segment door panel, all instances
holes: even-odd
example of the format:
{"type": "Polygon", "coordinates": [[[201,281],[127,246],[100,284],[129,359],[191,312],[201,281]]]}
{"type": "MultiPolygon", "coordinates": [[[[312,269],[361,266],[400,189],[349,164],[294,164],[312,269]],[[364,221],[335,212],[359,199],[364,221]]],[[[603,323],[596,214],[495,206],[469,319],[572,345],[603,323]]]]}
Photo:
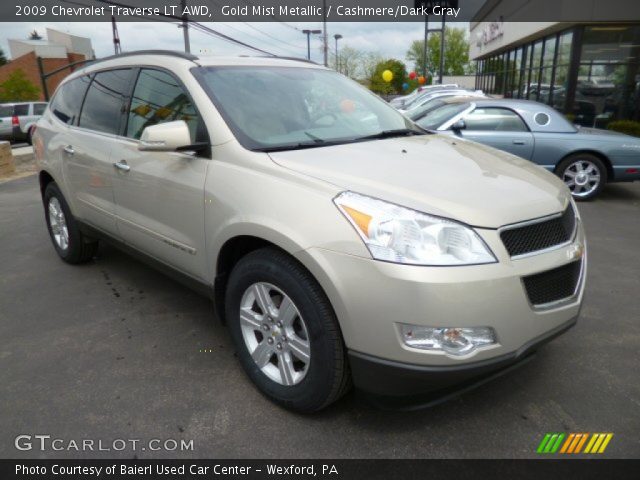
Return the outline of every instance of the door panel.
{"type": "Polygon", "coordinates": [[[190,275],[200,279],[205,279],[209,270],[206,257],[204,235],[204,186],[209,159],[178,152],[142,152],[138,150],[139,139],[146,127],[170,121],[181,120],[186,122],[190,130],[192,143],[208,141],[204,125],[187,91],[174,76],[161,69],[143,68],[139,72],[132,94],[123,137],[119,137],[111,153],[111,162],[120,166],[117,170],[114,186],[119,230],[125,242],[190,275]]]}
{"type": "Polygon", "coordinates": [[[464,130],[460,133],[464,138],[482,143],[513,154],[528,160],[531,160],[534,148],[534,137],[530,132],[478,131],[464,130]]]}
{"type": "Polygon", "coordinates": [[[113,184],[114,168],[109,159],[114,138],[115,137],[72,127],[60,135],[60,141],[56,142],[58,150],[57,154],[62,158],[65,178],[74,196],[72,200],[76,210],[75,215],[88,223],[113,235],[117,233],[113,184]]]}
{"type": "Polygon", "coordinates": [[[124,241],[136,248],[184,272],[201,279],[206,278],[207,266],[204,244],[204,185],[208,160],[180,153],[150,152],[137,151],[137,141],[121,138],[116,143],[111,156],[111,163],[121,162],[129,167],[128,171],[118,170],[114,181],[119,231],[124,241]]]}

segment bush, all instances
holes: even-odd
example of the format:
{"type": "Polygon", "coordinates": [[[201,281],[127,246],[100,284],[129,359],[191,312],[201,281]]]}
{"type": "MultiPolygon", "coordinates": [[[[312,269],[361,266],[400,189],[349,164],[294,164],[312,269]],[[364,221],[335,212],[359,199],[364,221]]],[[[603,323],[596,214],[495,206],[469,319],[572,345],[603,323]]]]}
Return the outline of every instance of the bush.
{"type": "Polygon", "coordinates": [[[608,124],[607,129],[633,136],[640,137],[640,122],[628,120],[619,120],[617,121],[613,121],[608,124]]]}
{"type": "Polygon", "coordinates": [[[9,75],[3,83],[0,83],[0,102],[12,102],[38,100],[40,91],[37,86],[30,81],[22,70],[18,69],[9,75]]]}

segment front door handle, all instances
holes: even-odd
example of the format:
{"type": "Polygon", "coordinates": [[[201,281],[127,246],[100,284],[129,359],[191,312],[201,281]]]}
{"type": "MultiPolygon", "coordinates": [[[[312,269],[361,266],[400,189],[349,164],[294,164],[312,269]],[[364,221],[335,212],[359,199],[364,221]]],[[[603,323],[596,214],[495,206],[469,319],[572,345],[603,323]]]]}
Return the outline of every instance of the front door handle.
{"type": "Polygon", "coordinates": [[[66,153],[69,155],[74,155],[75,153],[75,151],[71,145],[66,145],[63,149],[65,153],[66,153]]]}
{"type": "Polygon", "coordinates": [[[113,164],[117,169],[127,172],[130,171],[130,167],[125,160],[122,160],[113,164]]]}
{"type": "Polygon", "coordinates": [[[513,143],[515,145],[524,145],[527,143],[523,140],[513,140],[512,144],[513,143]]]}

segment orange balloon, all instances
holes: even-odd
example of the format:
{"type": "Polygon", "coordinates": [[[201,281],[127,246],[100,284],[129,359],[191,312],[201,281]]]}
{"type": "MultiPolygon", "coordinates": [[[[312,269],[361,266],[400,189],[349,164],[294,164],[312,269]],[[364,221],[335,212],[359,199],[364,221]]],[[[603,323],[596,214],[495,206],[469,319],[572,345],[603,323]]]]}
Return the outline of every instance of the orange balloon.
{"type": "Polygon", "coordinates": [[[419,76],[418,79],[419,84],[423,85],[426,81],[425,77],[423,76],[419,76]]]}

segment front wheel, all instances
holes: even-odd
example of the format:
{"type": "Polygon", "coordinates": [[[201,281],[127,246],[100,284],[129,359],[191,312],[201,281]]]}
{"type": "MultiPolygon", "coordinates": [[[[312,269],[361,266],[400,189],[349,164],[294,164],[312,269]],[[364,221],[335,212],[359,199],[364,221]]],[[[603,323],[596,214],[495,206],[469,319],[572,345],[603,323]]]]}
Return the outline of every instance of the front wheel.
{"type": "Polygon", "coordinates": [[[560,177],[571,192],[572,196],[577,200],[589,200],[597,196],[601,191],[607,180],[607,171],[605,166],[601,159],[593,155],[584,153],[570,156],[561,162],[556,169],[556,174],[560,177]]]}
{"type": "Polygon", "coordinates": [[[312,412],[324,408],[342,396],[350,387],[350,378],[344,346],[336,317],[326,296],[315,280],[297,261],[276,248],[265,248],[250,253],[238,262],[231,274],[226,293],[226,318],[243,368],[262,393],[274,401],[290,409],[302,412],[312,412]]]}

